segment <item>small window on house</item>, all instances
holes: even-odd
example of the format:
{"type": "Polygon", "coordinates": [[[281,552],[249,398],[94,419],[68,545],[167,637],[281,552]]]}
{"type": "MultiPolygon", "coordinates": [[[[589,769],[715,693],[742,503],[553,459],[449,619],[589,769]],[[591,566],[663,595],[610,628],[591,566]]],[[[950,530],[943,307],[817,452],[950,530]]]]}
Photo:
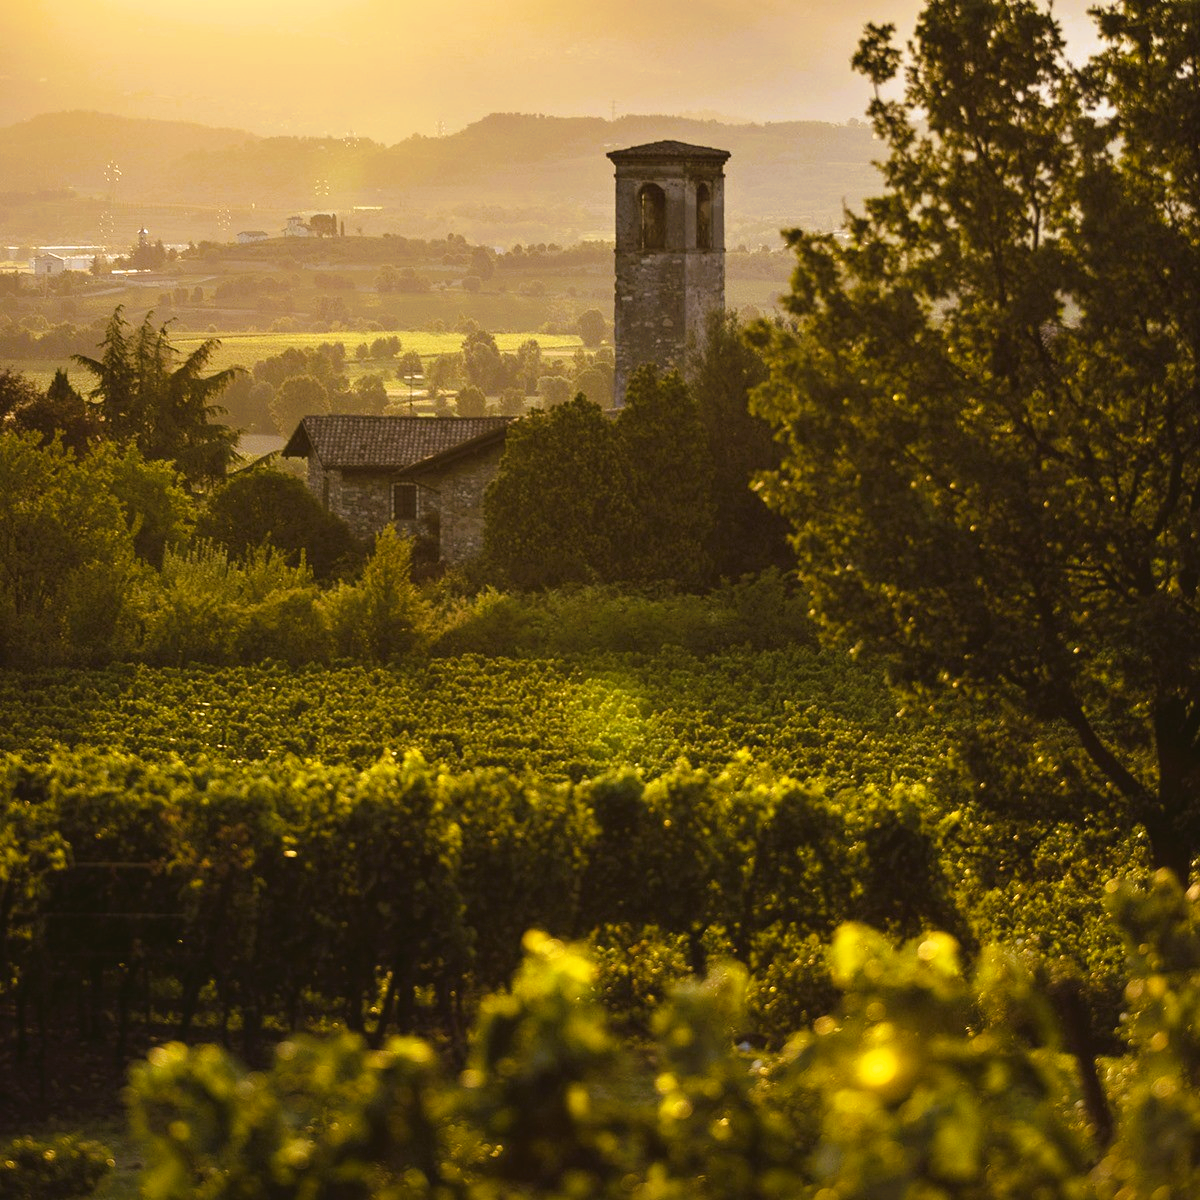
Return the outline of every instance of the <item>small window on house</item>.
{"type": "Polygon", "coordinates": [[[700,183],[696,190],[696,248],[703,250],[712,250],[712,198],[710,186],[705,183],[700,183]]]}
{"type": "Polygon", "coordinates": [[[666,241],[666,198],[662,188],[652,183],[646,183],[639,192],[640,250],[664,250],[666,241]]]}
{"type": "Polygon", "coordinates": [[[417,516],[417,488],[415,484],[409,483],[393,483],[392,488],[392,520],[415,520],[417,516]]]}

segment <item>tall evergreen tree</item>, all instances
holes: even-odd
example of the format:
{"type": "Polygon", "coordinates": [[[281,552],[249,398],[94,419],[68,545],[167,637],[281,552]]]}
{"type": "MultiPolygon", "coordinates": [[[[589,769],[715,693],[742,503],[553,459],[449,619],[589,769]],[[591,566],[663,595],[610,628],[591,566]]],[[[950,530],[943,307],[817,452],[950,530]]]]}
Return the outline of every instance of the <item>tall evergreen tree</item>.
{"type": "Polygon", "coordinates": [[[101,429],[105,437],[134,444],[147,458],[172,462],[191,486],[201,485],[223,476],[234,452],[237,432],[214,420],[224,412],[214,401],[236,374],[236,367],[206,375],[202,374],[220,343],[210,338],[181,360],[181,352],[170,343],[166,325],[154,326],[150,312],[137,329],[131,329],[119,305],[108,324],[98,359],[76,354],[72,359],[96,378],[90,396],[97,401],[101,429]]]}

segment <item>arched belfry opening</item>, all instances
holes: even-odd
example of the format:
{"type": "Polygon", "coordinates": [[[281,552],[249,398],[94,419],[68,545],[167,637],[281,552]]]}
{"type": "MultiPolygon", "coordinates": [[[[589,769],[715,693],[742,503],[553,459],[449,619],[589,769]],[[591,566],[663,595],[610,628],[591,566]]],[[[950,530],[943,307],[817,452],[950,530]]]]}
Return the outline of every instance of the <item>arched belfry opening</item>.
{"type": "Polygon", "coordinates": [[[712,193],[709,184],[702,182],[696,185],[696,248],[702,250],[712,250],[712,193]]]}
{"type": "Polygon", "coordinates": [[[639,218],[640,222],[639,235],[640,249],[644,251],[657,251],[666,249],[666,197],[662,188],[655,183],[645,183],[639,191],[639,218]]]}
{"type": "Polygon", "coordinates": [[[615,169],[616,190],[615,309],[615,404],[623,404],[626,382],[636,366],[648,361],[662,368],[682,364],[690,346],[702,340],[709,311],[724,308],[724,165],[730,156],[727,151],[672,141],[660,141],[608,153],[615,169]]]}

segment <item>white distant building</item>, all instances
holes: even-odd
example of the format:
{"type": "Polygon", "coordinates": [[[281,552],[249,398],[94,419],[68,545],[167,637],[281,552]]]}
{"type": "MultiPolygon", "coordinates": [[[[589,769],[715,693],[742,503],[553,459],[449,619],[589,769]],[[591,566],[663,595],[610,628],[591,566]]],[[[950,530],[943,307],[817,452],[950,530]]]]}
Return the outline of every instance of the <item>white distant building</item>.
{"type": "Polygon", "coordinates": [[[32,264],[35,276],[49,276],[61,274],[67,270],[67,262],[64,257],[51,253],[41,253],[34,257],[32,264]]]}
{"type": "Polygon", "coordinates": [[[258,242],[268,240],[269,235],[266,231],[258,230],[239,232],[236,236],[238,243],[242,244],[258,242]]]}
{"type": "Polygon", "coordinates": [[[284,230],[284,236],[293,237],[310,237],[310,230],[306,221],[300,216],[292,216],[288,218],[286,227],[284,230]]]}

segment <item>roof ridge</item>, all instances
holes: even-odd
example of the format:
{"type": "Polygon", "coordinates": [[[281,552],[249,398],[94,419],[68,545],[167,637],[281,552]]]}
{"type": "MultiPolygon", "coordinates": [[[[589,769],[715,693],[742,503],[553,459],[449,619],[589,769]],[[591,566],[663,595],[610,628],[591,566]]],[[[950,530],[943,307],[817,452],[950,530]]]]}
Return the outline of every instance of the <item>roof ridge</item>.
{"type": "Polygon", "coordinates": [[[311,414],[302,419],[282,452],[285,457],[315,457],[324,467],[400,470],[489,436],[500,434],[514,418],[502,416],[458,417],[424,417],[377,414],[311,414]]]}

